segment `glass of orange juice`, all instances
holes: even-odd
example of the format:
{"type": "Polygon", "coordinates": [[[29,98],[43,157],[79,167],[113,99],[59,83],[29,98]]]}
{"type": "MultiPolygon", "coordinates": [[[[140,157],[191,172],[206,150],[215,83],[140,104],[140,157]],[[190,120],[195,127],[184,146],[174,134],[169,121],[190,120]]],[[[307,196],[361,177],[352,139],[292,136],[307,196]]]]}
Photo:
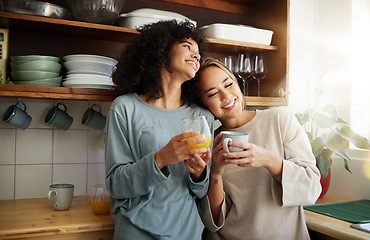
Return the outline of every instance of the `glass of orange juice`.
{"type": "Polygon", "coordinates": [[[105,185],[103,184],[96,184],[98,185],[94,185],[93,189],[90,195],[89,202],[90,207],[93,212],[98,215],[108,215],[110,212],[110,195],[105,185]]]}
{"type": "Polygon", "coordinates": [[[208,124],[206,118],[203,116],[196,116],[194,117],[190,117],[182,119],[182,131],[188,131],[190,130],[195,131],[199,131],[200,133],[199,135],[192,137],[183,139],[182,141],[195,138],[205,138],[206,140],[205,142],[197,144],[189,145],[185,146],[186,149],[202,148],[206,148],[210,146],[211,144],[212,138],[208,124]]]}

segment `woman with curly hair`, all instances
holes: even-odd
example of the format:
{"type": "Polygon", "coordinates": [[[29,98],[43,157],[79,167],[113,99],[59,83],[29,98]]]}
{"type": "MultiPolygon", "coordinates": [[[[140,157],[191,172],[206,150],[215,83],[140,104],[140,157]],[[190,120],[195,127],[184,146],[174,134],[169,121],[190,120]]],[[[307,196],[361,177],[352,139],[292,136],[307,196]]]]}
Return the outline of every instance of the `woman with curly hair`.
{"type": "Polygon", "coordinates": [[[194,31],[194,27],[189,21],[179,22],[172,20],[146,25],[139,29],[140,35],[122,52],[117,69],[113,76],[121,95],[113,101],[108,116],[106,146],[106,184],[111,196],[111,212],[116,214],[115,223],[114,239],[160,239],[193,240],[200,239],[204,226],[198,214],[195,199],[205,197],[208,187],[208,165],[211,155],[209,148],[197,149],[185,149],[185,146],[205,142],[203,138],[182,140],[200,134],[194,130],[181,133],[181,118],[204,115],[213,132],[213,116],[209,111],[187,102],[188,93],[182,90],[182,84],[193,78],[199,69],[199,61],[203,52],[203,40],[194,31]]]}

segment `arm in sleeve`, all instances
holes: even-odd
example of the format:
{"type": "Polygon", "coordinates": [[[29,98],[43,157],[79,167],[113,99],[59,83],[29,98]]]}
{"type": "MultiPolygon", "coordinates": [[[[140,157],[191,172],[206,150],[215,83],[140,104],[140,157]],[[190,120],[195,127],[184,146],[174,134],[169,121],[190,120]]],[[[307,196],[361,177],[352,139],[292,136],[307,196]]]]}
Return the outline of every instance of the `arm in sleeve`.
{"type": "Polygon", "coordinates": [[[292,206],[312,204],[316,201],[321,192],[320,177],[320,173],[316,165],[316,161],[311,150],[311,146],[306,133],[293,114],[286,114],[284,119],[280,119],[283,124],[279,124],[284,127],[280,130],[283,132],[283,142],[284,154],[283,159],[282,182],[281,186],[276,186],[280,184],[273,180],[273,192],[275,200],[280,199],[282,206],[292,206]]]}
{"type": "Polygon", "coordinates": [[[217,224],[215,222],[212,216],[209,201],[209,199],[207,195],[203,198],[199,200],[198,205],[198,210],[203,223],[208,230],[212,232],[216,232],[218,231],[224,226],[225,222],[226,216],[229,210],[228,209],[226,202],[225,193],[224,195],[224,199],[221,206],[221,209],[219,217],[217,224]]]}
{"type": "Polygon", "coordinates": [[[114,111],[110,109],[108,116],[106,148],[105,156],[106,158],[106,185],[113,198],[118,199],[124,199],[133,198],[147,194],[159,183],[166,180],[169,175],[169,169],[165,167],[161,172],[154,160],[154,153],[148,154],[141,159],[137,159],[136,155],[129,144],[128,139],[127,127],[124,120],[114,111]]]}

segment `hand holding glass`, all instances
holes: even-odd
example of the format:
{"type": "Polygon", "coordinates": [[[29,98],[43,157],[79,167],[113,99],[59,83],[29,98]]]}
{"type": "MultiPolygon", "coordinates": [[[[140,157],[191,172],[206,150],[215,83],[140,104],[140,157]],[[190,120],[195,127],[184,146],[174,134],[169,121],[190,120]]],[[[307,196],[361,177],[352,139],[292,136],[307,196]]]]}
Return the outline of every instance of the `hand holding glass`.
{"type": "Polygon", "coordinates": [[[206,141],[202,143],[194,144],[185,146],[186,150],[187,149],[206,148],[210,146],[212,141],[211,138],[212,138],[208,124],[205,117],[203,116],[199,116],[195,117],[191,117],[182,119],[181,123],[182,125],[182,131],[189,131],[187,130],[195,131],[199,131],[200,133],[199,135],[183,139],[182,141],[184,141],[190,139],[201,138],[205,138],[206,141]]]}

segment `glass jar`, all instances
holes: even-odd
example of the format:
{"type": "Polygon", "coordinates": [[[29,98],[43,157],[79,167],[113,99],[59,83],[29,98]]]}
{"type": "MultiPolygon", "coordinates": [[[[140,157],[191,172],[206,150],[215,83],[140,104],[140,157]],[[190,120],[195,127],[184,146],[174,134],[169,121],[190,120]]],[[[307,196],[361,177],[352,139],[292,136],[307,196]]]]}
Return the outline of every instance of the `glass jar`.
{"type": "Polygon", "coordinates": [[[93,212],[98,215],[106,215],[110,213],[110,195],[105,185],[103,184],[97,184],[99,185],[94,185],[93,189],[90,195],[89,202],[90,207],[93,212]]]}

